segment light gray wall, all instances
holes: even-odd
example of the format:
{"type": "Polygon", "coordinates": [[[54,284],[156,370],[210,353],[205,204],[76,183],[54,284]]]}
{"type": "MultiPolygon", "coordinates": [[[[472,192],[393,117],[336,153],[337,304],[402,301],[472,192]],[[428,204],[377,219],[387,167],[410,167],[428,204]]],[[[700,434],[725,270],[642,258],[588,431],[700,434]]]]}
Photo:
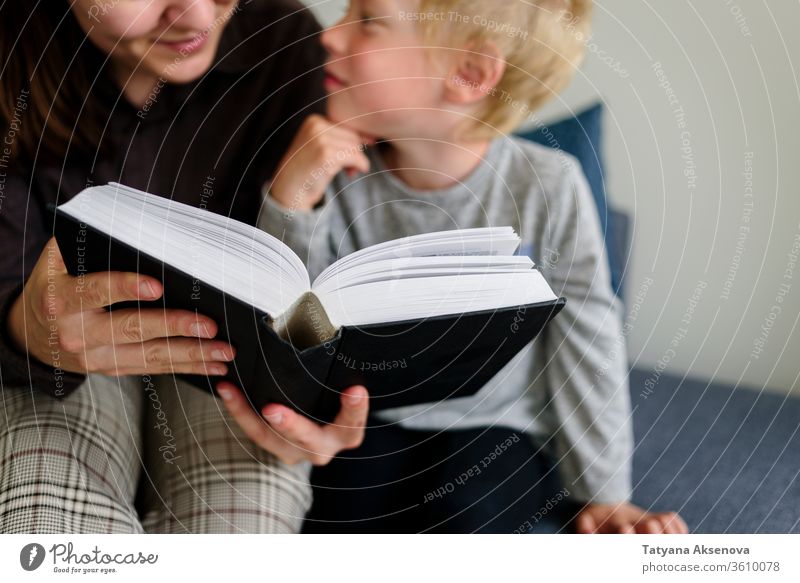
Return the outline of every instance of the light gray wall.
{"type": "Polygon", "coordinates": [[[347,0],[301,0],[312,9],[323,26],[327,26],[337,21],[345,11],[348,5],[347,0]]]}
{"type": "MultiPolygon", "coordinates": [[[[649,371],[656,385],[660,371],[800,394],[800,334],[796,331],[800,312],[800,258],[791,259],[791,250],[800,251],[800,84],[795,66],[800,64],[800,41],[795,28],[800,19],[800,3],[748,0],[640,1],[606,0],[595,4],[594,30],[584,66],[566,92],[542,112],[543,119],[554,119],[601,98],[607,105],[605,150],[609,196],[613,204],[629,212],[634,219],[633,256],[627,272],[629,355],[632,365],[649,371]],[[752,178],[743,175],[751,166],[752,178]]],[[[345,1],[322,2],[315,7],[324,22],[333,22],[342,12],[345,1]]]]}

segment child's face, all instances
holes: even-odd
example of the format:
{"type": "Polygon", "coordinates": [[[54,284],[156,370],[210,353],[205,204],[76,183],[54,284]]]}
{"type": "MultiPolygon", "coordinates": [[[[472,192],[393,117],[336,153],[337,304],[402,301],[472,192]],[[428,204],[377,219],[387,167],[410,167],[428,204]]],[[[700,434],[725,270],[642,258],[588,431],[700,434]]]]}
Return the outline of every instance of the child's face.
{"type": "Polygon", "coordinates": [[[328,114],[331,119],[361,132],[387,139],[441,137],[458,121],[441,110],[447,106],[444,97],[444,85],[448,61],[424,45],[419,23],[411,19],[411,15],[418,14],[418,0],[351,0],[348,12],[341,21],[323,33],[322,42],[329,54],[326,69],[327,75],[325,84],[328,95],[328,114]]]}

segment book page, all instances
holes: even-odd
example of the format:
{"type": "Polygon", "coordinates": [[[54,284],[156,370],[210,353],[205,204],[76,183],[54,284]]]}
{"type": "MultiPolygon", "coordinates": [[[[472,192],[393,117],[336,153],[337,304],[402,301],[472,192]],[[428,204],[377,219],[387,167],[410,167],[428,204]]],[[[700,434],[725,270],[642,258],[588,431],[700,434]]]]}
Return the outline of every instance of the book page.
{"type": "Polygon", "coordinates": [[[520,240],[511,227],[500,227],[448,231],[419,235],[382,243],[346,256],[329,267],[315,281],[312,288],[324,306],[332,324],[336,326],[384,323],[524,305],[557,299],[529,257],[514,255],[520,240]]]}
{"type": "Polygon", "coordinates": [[[447,275],[431,277],[400,278],[357,285],[327,293],[320,297],[330,321],[335,326],[378,324],[513,307],[549,301],[557,299],[539,271],[531,269],[527,272],[447,275]]]}
{"type": "Polygon", "coordinates": [[[308,274],[302,261],[291,249],[278,239],[254,227],[218,214],[115,183],[86,189],[65,204],[59,206],[59,210],[144,253],[271,315],[278,316],[310,288],[308,274]]]}
{"type": "Polygon", "coordinates": [[[320,282],[320,277],[315,282],[313,290],[322,295],[356,285],[401,278],[425,277],[466,274],[481,274],[495,272],[507,273],[518,271],[529,271],[535,265],[528,256],[495,256],[475,255],[465,256],[445,255],[439,256],[405,257],[397,259],[385,259],[364,263],[356,263],[350,267],[332,272],[320,282]]]}
{"type": "Polygon", "coordinates": [[[519,245],[519,238],[511,227],[488,227],[427,233],[389,241],[362,249],[338,260],[322,272],[315,280],[312,287],[316,288],[335,275],[358,265],[393,259],[438,256],[512,256],[519,245]]]}

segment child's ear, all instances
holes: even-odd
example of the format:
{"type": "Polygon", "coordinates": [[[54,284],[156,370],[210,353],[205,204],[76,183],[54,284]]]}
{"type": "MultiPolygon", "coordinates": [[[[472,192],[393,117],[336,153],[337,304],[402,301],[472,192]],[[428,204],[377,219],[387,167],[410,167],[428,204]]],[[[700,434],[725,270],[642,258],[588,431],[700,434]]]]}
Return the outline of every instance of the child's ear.
{"type": "Polygon", "coordinates": [[[494,43],[488,41],[477,48],[471,46],[454,53],[452,64],[445,83],[445,99],[452,103],[467,105],[478,102],[488,95],[493,94],[505,71],[506,64],[501,52],[494,43]]]}

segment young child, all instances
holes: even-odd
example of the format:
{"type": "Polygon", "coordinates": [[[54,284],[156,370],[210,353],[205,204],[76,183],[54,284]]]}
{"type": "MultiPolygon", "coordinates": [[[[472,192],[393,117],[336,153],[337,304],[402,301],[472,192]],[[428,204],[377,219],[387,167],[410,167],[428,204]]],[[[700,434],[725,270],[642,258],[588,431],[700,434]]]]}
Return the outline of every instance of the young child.
{"type": "Polygon", "coordinates": [[[307,532],[525,532],[563,529],[568,521],[579,532],[686,532],[685,523],[674,513],[650,513],[628,502],[631,492],[632,433],[624,345],[621,341],[621,304],[613,293],[596,208],[579,164],[569,155],[506,135],[567,84],[581,57],[588,32],[589,0],[352,0],[344,19],[323,33],[322,43],[330,55],[326,65],[329,115],[308,117],[265,191],[265,207],[258,225],[289,244],[307,262],[312,279],[336,258],[376,243],[418,233],[461,228],[512,225],[522,240],[522,252],[532,255],[556,294],[567,298],[567,305],[540,336],[473,397],[381,412],[372,416],[363,445],[314,470],[315,502],[304,527],[307,532]]]}

